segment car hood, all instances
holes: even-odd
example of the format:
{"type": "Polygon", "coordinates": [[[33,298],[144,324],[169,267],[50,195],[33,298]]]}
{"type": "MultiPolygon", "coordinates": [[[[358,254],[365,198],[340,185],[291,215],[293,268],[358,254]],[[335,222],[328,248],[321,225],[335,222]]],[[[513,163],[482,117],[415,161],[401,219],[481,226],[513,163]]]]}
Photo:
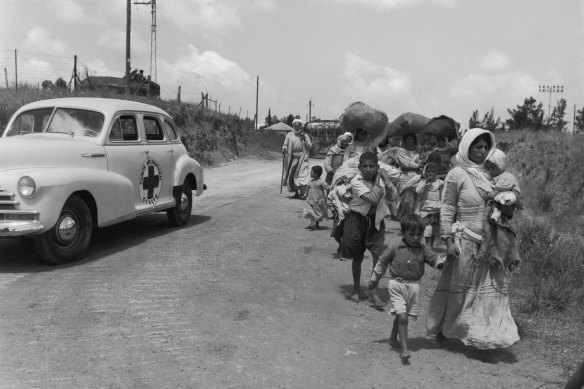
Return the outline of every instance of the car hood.
{"type": "Polygon", "coordinates": [[[5,171],[24,168],[69,167],[76,167],[85,168],[90,167],[107,169],[107,163],[103,146],[97,144],[88,139],[71,137],[67,135],[55,134],[32,134],[28,135],[0,138],[0,171],[5,171]]]}

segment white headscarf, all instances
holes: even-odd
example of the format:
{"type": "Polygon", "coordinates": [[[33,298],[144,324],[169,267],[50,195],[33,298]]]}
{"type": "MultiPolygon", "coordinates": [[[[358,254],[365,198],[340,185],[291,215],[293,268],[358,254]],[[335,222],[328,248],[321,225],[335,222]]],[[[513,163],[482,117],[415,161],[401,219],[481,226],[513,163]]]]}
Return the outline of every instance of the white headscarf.
{"type": "Polygon", "coordinates": [[[455,166],[460,167],[466,171],[470,176],[480,195],[485,199],[487,193],[492,190],[492,181],[490,176],[484,167],[484,163],[476,164],[469,159],[470,148],[473,142],[481,135],[488,134],[491,140],[491,146],[486,158],[487,159],[492,156],[496,148],[494,135],[490,131],[478,128],[472,128],[465,132],[459,145],[459,149],[454,158],[455,166]]]}

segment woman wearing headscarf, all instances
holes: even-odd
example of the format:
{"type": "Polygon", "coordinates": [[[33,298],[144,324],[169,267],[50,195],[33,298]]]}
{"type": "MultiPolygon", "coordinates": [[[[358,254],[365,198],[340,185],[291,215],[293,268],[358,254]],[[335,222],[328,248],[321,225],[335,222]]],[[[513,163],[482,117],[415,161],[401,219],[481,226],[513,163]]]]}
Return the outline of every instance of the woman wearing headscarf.
{"type": "Polygon", "coordinates": [[[483,216],[487,195],[492,189],[492,181],[483,163],[495,151],[495,139],[492,132],[474,127],[464,134],[455,157],[455,167],[451,169],[445,180],[440,217],[441,238],[446,242],[448,259],[430,303],[427,326],[428,332],[436,335],[437,342],[446,338],[460,339],[465,345],[484,350],[509,347],[519,339],[517,327],[511,315],[509,303],[508,289],[509,279],[504,269],[492,266],[489,261],[477,259],[481,241],[483,216]]]}
{"type": "Polygon", "coordinates": [[[371,152],[376,153],[376,148],[373,144],[373,140],[366,130],[361,128],[355,129],[355,135],[352,141],[345,150],[344,162],[351,158],[355,158],[358,159],[363,153],[367,152],[371,152]]]}
{"type": "Polygon", "coordinates": [[[327,184],[331,184],[335,173],[338,167],[342,165],[346,149],[352,139],[351,133],[347,132],[338,137],[336,144],[331,147],[328,151],[325,158],[324,163],[324,169],[327,174],[325,180],[327,184]]]}
{"type": "Polygon", "coordinates": [[[296,119],[292,122],[293,131],[286,135],[282,149],[284,156],[284,168],[283,179],[289,191],[294,193],[294,198],[298,198],[305,199],[309,181],[310,181],[309,154],[312,144],[310,137],[303,131],[302,120],[296,119]]]}
{"type": "Polygon", "coordinates": [[[421,177],[420,174],[421,166],[419,161],[420,157],[417,148],[418,144],[416,134],[409,133],[402,136],[402,145],[397,149],[394,157],[402,173],[398,187],[399,197],[399,204],[397,218],[399,220],[406,215],[414,212],[416,196],[415,189],[421,177]]]}

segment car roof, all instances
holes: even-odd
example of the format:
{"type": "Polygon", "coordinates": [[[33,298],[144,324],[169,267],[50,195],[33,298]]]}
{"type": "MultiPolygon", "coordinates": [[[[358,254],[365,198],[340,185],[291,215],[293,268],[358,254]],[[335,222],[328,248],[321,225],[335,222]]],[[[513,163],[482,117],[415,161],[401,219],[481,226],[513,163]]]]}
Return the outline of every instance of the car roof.
{"type": "Polygon", "coordinates": [[[168,116],[168,113],[158,107],[148,104],[128,100],[104,98],[84,97],[72,97],[70,98],[60,98],[41,100],[27,104],[20,109],[23,110],[35,109],[50,106],[58,106],[75,108],[99,110],[107,113],[111,115],[119,111],[145,111],[159,113],[168,116]]]}

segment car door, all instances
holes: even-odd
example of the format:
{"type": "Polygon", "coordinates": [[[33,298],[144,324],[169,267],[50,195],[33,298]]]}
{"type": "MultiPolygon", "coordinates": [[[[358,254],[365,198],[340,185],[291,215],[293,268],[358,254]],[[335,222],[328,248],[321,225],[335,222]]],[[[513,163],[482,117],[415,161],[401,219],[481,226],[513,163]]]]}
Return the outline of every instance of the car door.
{"type": "Polygon", "coordinates": [[[163,208],[173,204],[173,200],[170,195],[171,189],[168,189],[171,172],[168,166],[172,157],[171,153],[165,155],[160,148],[156,148],[152,143],[147,142],[143,121],[142,113],[123,112],[117,114],[113,119],[105,145],[106,152],[108,159],[108,167],[110,171],[121,175],[130,180],[134,188],[134,196],[135,212],[140,213],[148,212],[158,208],[163,208]]]}

